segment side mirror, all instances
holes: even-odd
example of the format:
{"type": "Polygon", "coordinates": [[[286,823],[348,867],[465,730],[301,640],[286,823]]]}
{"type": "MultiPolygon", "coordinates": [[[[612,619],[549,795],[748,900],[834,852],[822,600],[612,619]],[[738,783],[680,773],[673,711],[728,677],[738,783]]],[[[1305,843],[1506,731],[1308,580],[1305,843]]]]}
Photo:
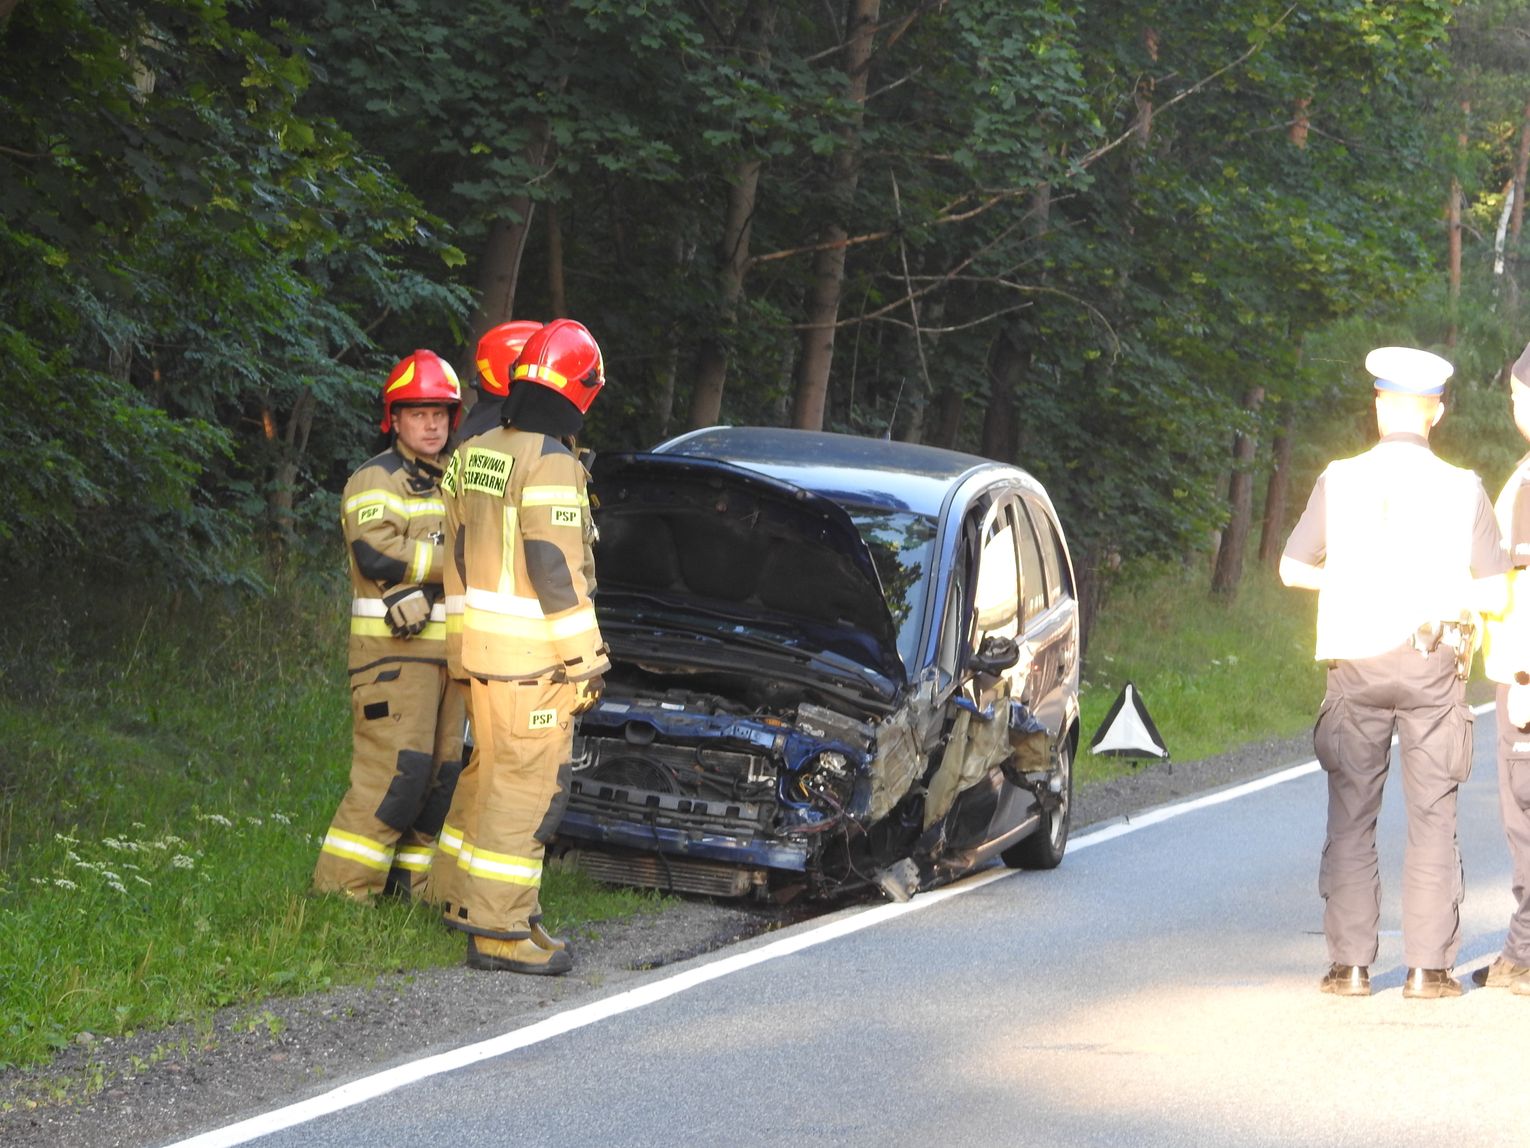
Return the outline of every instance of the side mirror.
{"type": "Polygon", "coordinates": [[[974,672],[997,676],[1003,671],[1012,667],[1020,660],[1020,646],[1013,637],[990,636],[985,638],[969,661],[969,668],[974,672]]]}

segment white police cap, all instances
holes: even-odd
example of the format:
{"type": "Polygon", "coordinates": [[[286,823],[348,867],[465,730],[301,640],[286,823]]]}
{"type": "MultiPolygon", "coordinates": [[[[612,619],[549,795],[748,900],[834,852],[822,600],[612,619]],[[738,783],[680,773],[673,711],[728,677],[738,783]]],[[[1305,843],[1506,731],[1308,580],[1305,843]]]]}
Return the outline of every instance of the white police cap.
{"type": "Polygon", "coordinates": [[[1442,395],[1446,382],[1453,373],[1453,367],[1446,359],[1427,351],[1405,347],[1383,347],[1372,350],[1366,357],[1365,364],[1367,371],[1375,377],[1375,389],[1384,392],[1418,396],[1442,395]]]}

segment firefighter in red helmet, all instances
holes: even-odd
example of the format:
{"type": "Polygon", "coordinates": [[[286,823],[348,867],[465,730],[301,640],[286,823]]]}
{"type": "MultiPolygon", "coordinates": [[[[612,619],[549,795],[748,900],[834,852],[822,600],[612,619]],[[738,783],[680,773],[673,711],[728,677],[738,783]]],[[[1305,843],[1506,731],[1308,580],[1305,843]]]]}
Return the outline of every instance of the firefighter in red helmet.
{"type": "MultiPolygon", "coordinates": [[[[509,393],[514,365],[529,337],[543,326],[539,321],[517,320],[496,325],[484,333],[477,345],[476,358],[478,397],[457,428],[457,442],[465,442],[501,425],[504,399],[509,393]]],[[[464,768],[458,778],[452,805],[443,823],[437,843],[438,850],[425,891],[425,899],[448,907],[456,902],[456,859],[461,843],[462,810],[475,799],[480,756],[475,743],[466,747],[464,768]]],[[[471,721],[471,698],[460,654],[464,601],[463,589],[450,562],[444,575],[447,667],[471,721]]]]}
{"type": "Polygon", "coordinates": [[[478,401],[472,405],[457,432],[457,442],[464,442],[498,426],[504,414],[505,396],[510,393],[511,375],[528,339],[542,329],[542,324],[530,319],[513,319],[488,329],[478,341],[478,354],[474,357],[478,367],[478,401]]]}
{"type": "Polygon", "coordinates": [[[572,953],[542,928],[539,895],[545,844],[555,830],[567,800],[574,716],[596,702],[608,662],[590,597],[592,562],[585,471],[568,444],[605,381],[600,351],[589,331],[576,321],[559,319],[534,332],[520,355],[500,427],[460,445],[452,454],[443,481],[447,520],[447,554],[465,588],[461,659],[469,678],[479,767],[476,797],[462,815],[454,898],[444,909],[446,924],[468,934],[467,964],[472,968],[559,975],[572,967],[572,953]]]}
{"type": "Polygon", "coordinates": [[[394,366],[383,387],[382,430],[392,436],[388,448],[359,467],[345,487],[341,512],[353,592],[348,659],[353,723],[353,755],[349,787],[325,835],[313,877],[316,892],[341,892],[365,902],[384,890],[412,896],[423,891],[435,844],[461,764],[464,721],[461,690],[450,688],[446,670],[442,577],[445,566],[444,513],[439,486],[448,438],[460,412],[461,390],[451,366],[430,350],[417,350],[394,366]]]}

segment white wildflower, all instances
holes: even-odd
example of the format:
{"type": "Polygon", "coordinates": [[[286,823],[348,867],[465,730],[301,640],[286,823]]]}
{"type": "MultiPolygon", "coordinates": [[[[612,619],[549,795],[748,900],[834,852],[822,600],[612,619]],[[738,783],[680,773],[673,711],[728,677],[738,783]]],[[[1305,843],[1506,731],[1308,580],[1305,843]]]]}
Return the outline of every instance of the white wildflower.
{"type": "Polygon", "coordinates": [[[232,827],[233,823],[229,818],[221,814],[212,813],[210,814],[198,814],[198,820],[212,823],[224,827],[232,827]]]}
{"type": "Polygon", "coordinates": [[[272,820],[283,825],[291,825],[291,818],[283,813],[278,812],[270,815],[272,820]]]}
{"type": "Polygon", "coordinates": [[[195,862],[193,858],[184,854],[177,854],[172,858],[170,863],[173,868],[180,869],[190,869],[195,866],[195,862]]]}
{"type": "Polygon", "coordinates": [[[152,882],[137,874],[133,874],[132,879],[147,887],[152,887],[152,882]]]}
{"type": "Polygon", "coordinates": [[[1235,666],[1238,662],[1238,657],[1235,655],[1228,655],[1225,659],[1226,664],[1230,666],[1235,666]]]}
{"type": "Polygon", "coordinates": [[[74,845],[79,843],[77,838],[63,833],[55,833],[55,840],[66,845],[74,845]]]}
{"type": "Polygon", "coordinates": [[[53,883],[56,887],[69,890],[73,890],[78,888],[76,883],[66,878],[54,878],[53,883]]]}
{"type": "Polygon", "coordinates": [[[49,880],[45,878],[35,877],[30,878],[31,883],[37,885],[46,886],[50,884],[49,880]]]}
{"type": "Polygon", "coordinates": [[[109,869],[102,869],[101,874],[108,883],[120,882],[121,878],[119,874],[109,869]]]}
{"type": "Polygon", "coordinates": [[[261,818],[252,816],[247,816],[245,820],[248,824],[256,826],[262,826],[263,822],[261,818]]]}
{"type": "Polygon", "coordinates": [[[127,891],[124,885],[118,880],[112,880],[107,882],[108,887],[117,892],[125,894],[127,891]]]}

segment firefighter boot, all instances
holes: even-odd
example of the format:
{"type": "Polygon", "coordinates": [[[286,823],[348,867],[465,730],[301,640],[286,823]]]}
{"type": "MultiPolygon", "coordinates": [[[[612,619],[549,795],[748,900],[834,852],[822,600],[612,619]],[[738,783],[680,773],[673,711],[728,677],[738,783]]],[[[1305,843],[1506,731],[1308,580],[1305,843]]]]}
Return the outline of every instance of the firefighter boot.
{"type": "Polygon", "coordinates": [[[529,939],[503,940],[469,935],[466,964],[469,968],[493,971],[507,971],[533,975],[560,975],[572,969],[573,961],[566,951],[544,949],[529,939]]]}
{"type": "Polygon", "coordinates": [[[531,938],[532,942],[540,948],[554,952],[567,952],[571,958],[574,954],[566,939],[549,934],[542,925],[540,919],[535,919],[530,922],[531,938]]]}

